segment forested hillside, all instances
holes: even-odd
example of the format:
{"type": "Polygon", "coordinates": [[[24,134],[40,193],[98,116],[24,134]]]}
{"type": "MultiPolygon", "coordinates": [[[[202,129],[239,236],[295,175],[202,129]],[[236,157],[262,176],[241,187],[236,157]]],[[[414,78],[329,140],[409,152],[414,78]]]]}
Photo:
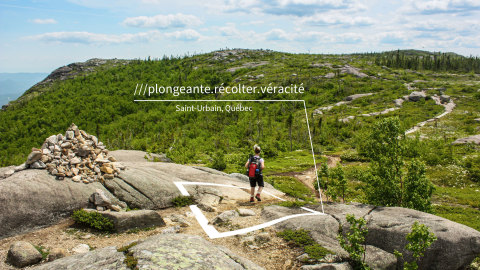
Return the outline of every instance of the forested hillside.
{"type": "MultiPolygon", "coordinates": [[[[229,100],[236,99],[305,100],[315,152],[320,160],[321,154],[341,158],[349,188],[344,196],[348,200],[363,201],[366,195],[362,176],[373,157],[368,151],[367,139],[371,135],[373,126],[383,119],[399,119],[399,134],[427,120],[406,136],[401,146],[404,161],[417,160],[426,166],[427,177],[436,185],[434,200],[444,205],[434,207],[439,214],[479,229],[479,223],[471,221],[471,216],[480,216],[478,197],[480,170],[479,146],[475,144],[451,144],[457,139],[480,133],[480,92],[479,59],[451,54],[435,54],[417,51],[399,51],[376,54],[333,55],[293,54],[261,50],[224,50],[201,55],[139,60],[98,60],[63,67],[0,112],[0,166],[23,163],[32,147],[39,147],[47,136],[63,132],[72,122],[85,131],[98,137],[110,149],[135,149],[165,154],[176,163],[202,164],[231,172],[243,172],[242,166],[255,143],[259,143],[275,172],[283,172],[293,168],[304,169],[311,167],[310,144],[303,102],[241,102],[242,106],[252,106],[253,112],[187,112],[177,111],[176,105],[187,105],[187,102],[134,102],[135,99],[206,99],[229,100]],[[172,86],[232,86],[240,84],[251,86],[280,86],[303,85],[305,94],[255,94],[139,95],[135,89],[141,84],[172,86]],[[451,104],[451,109],[443,118],[433,119],[447,110],[451,104]]],[[[328,182],[330,178],[323,175],[321,180],[328,182]]]]}

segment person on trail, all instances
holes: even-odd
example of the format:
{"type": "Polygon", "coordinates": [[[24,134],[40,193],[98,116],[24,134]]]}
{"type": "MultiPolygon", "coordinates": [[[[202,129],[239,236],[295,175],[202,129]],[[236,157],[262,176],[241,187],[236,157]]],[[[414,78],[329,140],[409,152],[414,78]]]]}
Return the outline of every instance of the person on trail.
{"type": "Polygon", "coordinates": [[[255,197],[258,201],[261,201],[260,195],[264,187],[263,175],[262,172],[264,168],[264,159],[260,157],[261,150],[259,146],[255,144],[254,149],[255,155],[249,158],[245,165],[247,169],[247,174],[249,177],[251,189],[250,195],[251,194],[250,202],[254,202],[255,187],[258,183],[259,188],[255,197]]]}

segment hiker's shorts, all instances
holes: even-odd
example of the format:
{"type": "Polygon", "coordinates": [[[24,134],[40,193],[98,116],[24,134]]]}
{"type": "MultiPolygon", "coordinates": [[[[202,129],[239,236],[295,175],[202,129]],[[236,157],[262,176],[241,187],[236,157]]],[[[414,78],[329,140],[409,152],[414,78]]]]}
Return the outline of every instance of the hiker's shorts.
{"type": "Polygon", "coordinates": [[[255,177],[252,177],[254,178],[249,177],[250,182],[250,186],[252,187],[256,187],[257,183],[259,187],[264,187],[264,184],[263,175],[259,175],[255,177]]]}

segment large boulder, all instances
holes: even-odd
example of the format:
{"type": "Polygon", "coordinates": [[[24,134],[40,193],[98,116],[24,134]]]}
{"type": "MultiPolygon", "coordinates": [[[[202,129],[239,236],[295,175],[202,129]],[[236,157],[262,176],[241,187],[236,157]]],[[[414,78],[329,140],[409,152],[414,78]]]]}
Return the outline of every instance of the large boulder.
{"type": "Polygon", "coordinates": [[[12,244],[7,254],[7,262],[12,265],[16,267],[24,267],[38,263],[42,260],[42,255],[31,243],[23,241],[17,241],[12,244]]]}
{"type": "MultiPolygon", "coordinates": [[[[339,229],[339,224],[335,218],[329,215],[314,215],[312,216],[303,216],[290,219],[276,224],[276,229],[281,230],[289,229],[292,230],[296,230],[303,229],[309,231],[312,238],[318,243],[329,250],[334,252],[342,258],[347,258],[348,253],[342,249],[338,242],[337,237],[339,229]]],[[[264,207],[261,214],[263,218],[269,221],[291,215],[306,213],[309,213],[304,210],[295,208],[289,208],[273,205],[264,207]]]]}
{"type": "Polygon", "coordinates": [[[408,98],[409,100],[415,102],[422,100],[420,99],[425,99],[427,97],[425,93],[426,92],[414,91],[408,96],[408,98]]]}
{"type": "Polygon", "coordinates": [[[397,250],[405,254],[407,260],[411,260],[410,254],[404,248],[407,243],[406,236],[411,231],[411,227],[415,221],[427,225],[437,238],[437,239],[425,253],[419,264],[419,269],[462,269],[469,265],[480,252],[480,232],[468,227],[437,216],[406,208],[394,207],[380,207],[374,209],[366,218],[368,225],[367,244],[372,245],[392,253],[397,250]]]}
{"type": "Polygon", "coordinates": [[[99,211],[94,210],[86,209],[87,211],[91,211],[99,213],[103,216],[108,218],[113,221],[114,227],[115,232],[123,232],[132,229],[140,229],[159,226],[165,226],[165,223],[161,216],[155,211],[151,210],[137,210],[125,212],[99,211]]]}
{"type": "MultiPolygon", "coordinates": [[[[45,170],[36,170],[30,169],[18,172],[6,179],[0,181],[0,204],[2,208],[0,212],[0,239],[3,238],[25,232],[34,228],[53,224],[57,222],[62,218],[69,216],[73,211],[82,208],[87,207],[90,195],[97,189],[103,190],[103,192],[113,198],[114,196],[98,182],[86,185],[82,183],[77,183],[70,181],[58,181],[45,170]]],[[[115,198],[114,203],[119,202],[115,198]]]]}
{"type": "MultiPolygon", "coordinates": [[[[137,259],[137,269],[237,269],[242,270],[246,269],[259,270],[263,268],[223,247],[215,245],[198,236],[179,234],[160,234],[141,241],[136,245],[128,249],[130,259],[137,259]]],[[[57,270],[78,269],[94,270],[98,269],[107,270],[114,270],[118,269],[125,270],[129,269],[125,263],[126,256],[123,252],[119,252],[116,247],[107,247],[86,253],[58,259],[52,262],[32,268],[36,270],[48,270],[53,269],[57,270]]]]}
{"type": "MultiPolygon", "coordinates": [[[[376,269],[389,269],[394,261],[391,255],[395,250],[402,252],[407,260],[411,260],[410,252],[405,250],[406,240],[406,235],[411,232],[412,225],[416,222],[427,225],[438,239],[429,248],[420,262],[420,269],[462,269],[469,265],[474,258],[480,254],[480,232],[468,227],[434,215],[410,209],[395,207],[378,207],[360,204],[327,204],[323,206],[327,216],[306,216],[285,221],[276,225],[277,229],[304,229],[309,231],[313,239],[323,246],[338,253],[343,258],[346,254],[339,245],[336,236],[340,224],[347,232],[349,225],[346,220],[346,214],[354,214],[357,218],[362,217],[366,219],[368,231],[366,240],[367,248],[367,263],[376,269]],[[383,258],[384,263],[379,267],[377,258],[383,258]]],[[[300,209],[290,209],[278,206],[267,206],[261,214],[267,221],[288,215],[302,213],[300,209]]],[[[314,210],[321,211],[321,206],[307,206],[314,210]]],[[[399,259],[397,263],[397,270],[403,265],[403,260],[399,259]]]]}

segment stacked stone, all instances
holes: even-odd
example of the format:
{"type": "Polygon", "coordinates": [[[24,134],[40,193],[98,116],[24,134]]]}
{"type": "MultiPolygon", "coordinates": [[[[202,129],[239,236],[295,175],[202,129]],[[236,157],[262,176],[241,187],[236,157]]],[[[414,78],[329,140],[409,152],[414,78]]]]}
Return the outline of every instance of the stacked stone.
{"type": "Polygon", "coordinates": [[[76,182],[91,183],[97,181],[102,181],[108,179],[112,179],[118,175],[120,171],[126,167],[117,162],[114,157],[108,155],[108,151],[102,142],[98,141],[97,137],[88,134],[84,131],[79,129],[74,123],[67,130],[65,135],[60,134],[51,136],[47,138],[40,149],[33,148],[24,166],[36,169],[46,169],[60,180],[67,176],[76,182]]]}

